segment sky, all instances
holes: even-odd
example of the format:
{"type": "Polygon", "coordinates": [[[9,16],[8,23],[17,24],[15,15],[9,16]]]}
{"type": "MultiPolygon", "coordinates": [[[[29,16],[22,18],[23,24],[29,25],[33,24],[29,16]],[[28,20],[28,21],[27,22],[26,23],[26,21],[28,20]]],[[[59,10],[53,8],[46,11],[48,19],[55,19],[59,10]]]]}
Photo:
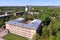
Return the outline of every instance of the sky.
{"type": "Polygon", "coordinates": [[[0,6],[24,6],[28,5],[37,6],[60,6],[60,0],[0,0],[0,6]]]}

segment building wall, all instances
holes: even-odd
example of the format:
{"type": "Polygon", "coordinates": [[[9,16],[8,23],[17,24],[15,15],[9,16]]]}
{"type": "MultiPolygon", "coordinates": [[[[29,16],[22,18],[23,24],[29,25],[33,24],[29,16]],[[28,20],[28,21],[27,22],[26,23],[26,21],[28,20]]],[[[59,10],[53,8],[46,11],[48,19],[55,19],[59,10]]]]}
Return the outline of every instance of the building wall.
{"type": "Polygon", "coordinates": [[[13,25],[7,24],[6,22],[6,29],[7,29],[12,33],[25,37],[30,38],[34,37],[33,36],[36,32],[37,31],[32,29],[20,27],[13,25]]]}

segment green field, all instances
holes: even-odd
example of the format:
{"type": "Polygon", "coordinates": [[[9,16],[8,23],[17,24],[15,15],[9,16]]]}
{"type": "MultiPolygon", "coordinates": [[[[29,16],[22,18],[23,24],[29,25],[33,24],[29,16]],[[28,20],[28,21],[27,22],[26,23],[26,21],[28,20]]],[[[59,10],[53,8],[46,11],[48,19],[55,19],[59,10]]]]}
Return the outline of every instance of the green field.
{"type": "Polygon", "coordinates": [[[28,39],[17,35],[10,33],[5,36],[3,38],[7,40],[28,40],[28,39]]]}

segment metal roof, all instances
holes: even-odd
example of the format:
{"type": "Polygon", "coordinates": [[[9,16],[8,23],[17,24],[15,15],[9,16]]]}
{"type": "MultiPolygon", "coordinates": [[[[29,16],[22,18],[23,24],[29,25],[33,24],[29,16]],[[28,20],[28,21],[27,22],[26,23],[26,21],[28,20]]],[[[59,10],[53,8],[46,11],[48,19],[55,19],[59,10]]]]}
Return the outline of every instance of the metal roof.
{"type": "Polygon", "coordinates": [[[3,17],[11,15],[9,14],[5,15],[0,15],[0,17],[3,17]]]}
{"type": "Polygon", "coordinates": [[[36,20],[31,21],[31,23],[26,24],[21,22],[17,22],[20,20],[20,21],[25,19],[23,18],[16,18],[18,19],[6,22],[7,23],[18,26],[27,28],[36,29],[38,28],[42,21],[43,20],[34,19],[36,20]]]}
{"type": "Polygon", "coordinates": [[[18,18],[14,21],[21,21],[25,19],[26,18],[18,18]]]}

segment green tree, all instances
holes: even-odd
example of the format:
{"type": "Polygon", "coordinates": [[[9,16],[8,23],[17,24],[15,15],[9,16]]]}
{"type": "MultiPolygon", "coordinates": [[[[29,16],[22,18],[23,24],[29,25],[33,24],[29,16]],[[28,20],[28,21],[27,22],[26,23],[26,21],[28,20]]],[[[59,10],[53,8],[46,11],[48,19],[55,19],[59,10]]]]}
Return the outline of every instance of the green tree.
{"type": "Polygon", "coordinates": [[[52,35],[50,35],[49,40],[56,40],[56,37],[52,35]]]}
{"type": "Polygon", "coordinates": [[[42,28],[42,32],[44,33],[41,34],[46,35],[47,35],[47,26],[45,26],[42,28]]]}
{"type": "Polygon", "coordinates": [[[50,19],[48,16],[46,19],[45,17],[44,23],[47,27],[49,25],[51,20],[50,19]]]}
{"type": "Polygon", "coordinates": [[[1,28],[4,23],[2,19],[0,19],[0,26],[1,28]]]}
{"type": "Polygon", "coordinates": [[[57,35],[56,40],[60,40],[60,31],[58,31],[56,35],[57,35]]]}
{"type": "Polygon", "coordinates": [[[40,40],[40,37],[38,33],[33,36],[33,40],[40,40]]]}

